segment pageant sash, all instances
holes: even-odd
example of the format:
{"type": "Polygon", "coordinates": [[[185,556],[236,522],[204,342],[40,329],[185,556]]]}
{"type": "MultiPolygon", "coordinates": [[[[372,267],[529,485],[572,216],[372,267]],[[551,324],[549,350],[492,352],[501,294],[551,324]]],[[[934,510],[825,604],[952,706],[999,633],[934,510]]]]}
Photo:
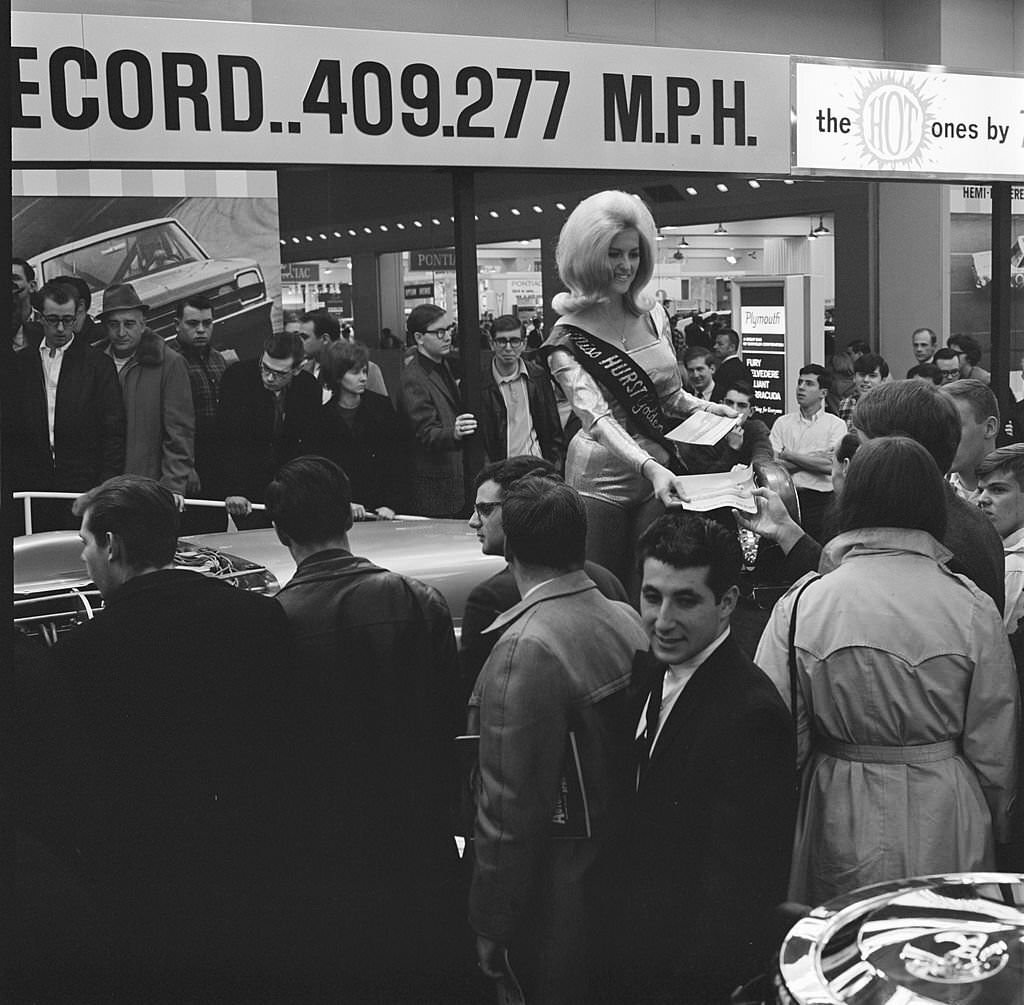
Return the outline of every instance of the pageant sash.
{"type": "Polygon", "coordinates": [[[676,444],[666,439],[666,434],[682,423],[683,419],[667,416],[662,410],[659,397],[650,376],[627,355],[576,326],[561,324],[556,330],[566,336],[568,341],[542,347],[541,352],[546,356],[556,349],[568,349],[590,376],[613,395],[616,400],[626,411],[632,423],[641,433],[661,444],[674,461],[677,457],[676,444]]]}

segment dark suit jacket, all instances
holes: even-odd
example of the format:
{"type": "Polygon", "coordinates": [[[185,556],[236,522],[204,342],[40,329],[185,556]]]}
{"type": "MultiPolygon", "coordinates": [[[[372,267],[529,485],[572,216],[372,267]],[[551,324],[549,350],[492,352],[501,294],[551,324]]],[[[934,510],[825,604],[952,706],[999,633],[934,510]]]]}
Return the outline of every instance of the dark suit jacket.
{"type": "MultiPolygon", "coordinates": [[[[669,1000],[705,1003],[727,1001],[730,990],[762,969],[771,949],[766,916],[786,895],[796,804],[795,736],[793,722],[774,685],[729,638],[699,667],[678,698],[664,726],[637,791],[628,840],[625,926],[639,986],[669,1000]]],[[[640,653],[634,665],[633,689],[637,722],[649,693],[656,662],[649,653],[640,653]]]]}
{"type": "Polygon", "coordinates": [[[111,359],[78,336],[64,354],[57,389],[53,455],[50,451],[45,384],[37,340],[13,357],[12,402],[5,402],[5,449],[10,451],[12,487],[16,490],[84,491],[125,470],[125,413],[116,370],[111,359]]]}
{"type": "Polygon", "coordinates": [[[263,502],[266,487],[283,464],[307,452],[316,428],[321,402],[320,388],[310,373],[300,372],[295,375],[286,391],[285,417],[282,429],[274,435],[274,395],[262,385],[258,359],[241,360],[227,369],[222,380],[217,422],[221,453],[224,459],[223,486],[225,495],[241,495],[254,502],[263,502]]]}
{"type": "Polygon", "coordinates": [[[56,668],[81,727],[84,775],[76,843],[82,866],[109,898],[100,901],[105,917],[119,933],[120,952],[128,966],[134,955],[144,975],[159,985],[162,964],[168,978],[201,972],[205,965],[256,975],[264,963],[259,930],[275,910],[269,889],[283,874],[284,837],[292,827],[294,782],[286,769],[299,731],[290,711],[293,690],[288,626],[279,603],[188,570],[155,571],[130,580],[108,597],[105,610],[65,637],[53,651],[56,668]]]}
{"type": "MultiPolygon", "coordinates": [[[[526,361],[529,409],[542,455],[561,472],[564,468],[565,446],[562,427],[550,379],[546,369],[526,361]]],[[[507,458],[507,409],[503,395],[494,375],[492,367],[489,363],[483,374],[480,429],[488,462],[507,458]]]]}
{"type": "MultiPolygon", "coordinates": [[[[506,568],[474,587],[467,598],[463,616],[460,647],[460,674],[462,681],[464,699],[468,699],[482,667],[500,637],[500,633],[485,633],[485,629],[501,614],[518,604],[521,598],[510,567],[506,568]]],[[[622,584],[614,574],[599,564],[588,561],[584,563],[584,570],[603,595],[611,600],[628,602],[629,598],[622,584]]]]}
{"type": "Polygon", "coordinates": [[[349,426],[332,400],[320,408],[315,431],[308,447],[309,451],[335,461],[349,477],[353,500],[371,510],[386,506],[402,513],[408,505],[405,478],[408,446],[400,422],[389,397],[366,391],[355,414],[353,426],[349,426]]]}
{"type": "Polygon", "coordinates": [[[713,402],[721,402],[731,384],[739,380],[747,381],[753,389],[753,376],[748,366],[738,357],[731,357],[719,365],[714,374],[714,386],[711,397],[713,402]]]}
{"type": "Polygon", "coordinates": [[[743,425],[743,442],[739,450],[731,449],[727,435],[714,445],[677,444],[677,454],[690,474],[729,472],[737,464],[748,465],[770,462],[774,456],[767,427],[760,419],[750,418],[743,425]]]}
{"type": "Polygon", "coordinates": [[[436,517],[460,516],[466,505],[466,489],[464,481],[462,443],[454,435],[455,417],[463,411],[460,396],[451,389],[439,372],[427,368],[421,353],[416,352],[402,369],[401,380],[400,409],[412,439],[411,476],[412,509],[415,514],[436,517]]]}

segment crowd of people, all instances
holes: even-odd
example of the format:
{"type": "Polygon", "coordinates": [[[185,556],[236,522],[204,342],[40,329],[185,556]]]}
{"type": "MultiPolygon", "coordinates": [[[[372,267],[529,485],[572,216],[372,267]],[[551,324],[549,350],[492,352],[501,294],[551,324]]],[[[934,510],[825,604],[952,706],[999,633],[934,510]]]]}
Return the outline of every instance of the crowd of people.
{"type": "Polygon", "coordinates": [[[767,965],[793,912],[876,881],[1024,864],[1024,820],[1017,772],[1024,599],[1024,445],[995,448],[1004,425],[972,339],[941,350],[928,328],[912,333],[917,372],[900,381],[867,345],[800,369],[794,409],[767,428],[733,331],[722,326],[682,353],[664,308],[643,293],[652,278],[656,232],[649,211],[631,194],[605,191],[582,201],[567,219],[558,247],[558,320],[531,357],[516,318],[494,318],[480,414],[467,412],[450,358],[454,319],[440,306],[411,311],[396,408],[369,387],[368,351],[316,312],[268,340],[259,360],[215,361],[209,304],[185,303],[174,347],[145,341],[144,307],[127,284],[104,297],[105,350],[93,349],[75,331],[82,301],[65,282],[43,287],[41,333],[12,356],[21,391],[4,440],[54,486],[75,460],[75,505],[48,518],[79,529],[85,563],[106,608],[47,651],[19,639],[15,784],[22,856],[33,880],[21,892],[25,931],[11,978],[19,994],[90,1001],[327,1001],[405,1003],[507,1001],[718,1004],[767,965]],[[508,563],[469,594],[458,640],[441,594],[351,553],[352,520],[408,512],[467,517],[483,551],[508,563]],[[223,499],[238,526],[273,525],[297,572],[273,600],[172,568],[184,493],[223,499]],[[684,474],[728,470],[735,464],[777,465],[788,473],[798,506],[770,487],[755,488],[757,512],[687,513],[684,474]],[[143,442],[145,404],[189,390],[191,455],[163,444],[144,470],[127,467],[127,441],[143,442]],[[782,596],[768,613],[756,610],[737,529],[758,535],[782,596]],[[679,445],[666,434],[697,409],[735,419],[735,427],[714,447],[679,445]],[[487,458],[467,497],[462,445],[479,435],[487,458]],[[959,362],[954,380],[937,377],[946,350],[959,362]],[[75,376],[77,419],[60,390],[75,376]]]}

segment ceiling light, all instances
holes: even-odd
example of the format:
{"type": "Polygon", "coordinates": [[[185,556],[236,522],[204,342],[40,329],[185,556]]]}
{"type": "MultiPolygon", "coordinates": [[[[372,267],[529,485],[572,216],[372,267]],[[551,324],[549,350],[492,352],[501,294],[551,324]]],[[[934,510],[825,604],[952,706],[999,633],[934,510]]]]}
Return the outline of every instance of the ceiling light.
{"type": "Polygon", "coordinates": [[[681,248],[689,246],[687,241],[684,235],[680,235],[678,246],[681,248]]]}
{"type": "Polygon", "coordinates": [[[280,239],[280,244],[283,246],[287,244],[286,240],[282,239],[280,239]]]}
{"type": "Polygon", "coordinates": [[[686,193],[691,196],[698,196],[698,190],[694,187],[691,186],[686,188],[686,193]]]}
{"type": "Polygon", "coordinates": [[[724,257],[726,262],[731,265],[736,265],[738,260],[734,254],[729,254],[724,257]]]}
{"type": "Polygon", "coordinates": [[[371,228],[363,226],[363,230],[367,235],[371,235],[373,233],[372,232],[371,228]]]}
{"type": "Polygon", "coordinates": [[[682,250],[678,248],[674,252],[672,256],[674,260],[679,261],[685,261],[685,256],[682,250]]]}
{"type": "Polygon", "coordinates": [[[421,221],[417,220],[413,220],[413,225],[417,228],[422,228],[423,225],[421,221]]]}
{"type": "Polygon", "coordinates": [[[512,215],[516,216],[520,216],[520,211],[516,208],[512,208],[510,211],[512,215]]]}
{"type": "Polygon", "coordinates": [[[432,218],[432,223],[436,226],[440,226],[440,220],[436,218],[432,218]]]}
{"type": "Polygon", "coordinates": [[[400,222],[396,224],[396,228],[400,230],[404,230],[406,226],[402,223],[400,222]]]}
{"type": "Polygon", "coordinates": [[[816,240],[818,237],[818,233],[813,227],[813,220],[812,225],[807,237],[808,240],[816,240]]]}
{"type": "Polygon", "coordinates": [[[538,205],[534,205],[532,208],[535,213],[542,213],[543,211],[542,207],[538,205]]]}
{"type": "Polygon", "coordinates": [[[791,179],[783,179],[783,184],[790,185],[791,185],[795,184],[795,180],[791,179]]]}
{"type": "Polygon", "coordinates": [[[388,232],[388,227],[385,225],[379,225],[379,227],[380,231],[384,232],[388,232]]]}
{"type": "Polygon", "coordinates": [[[300,243],[300,238],[296,236],[291,237],[292,242],[297,244],[300,243]]]}
{"type": "Polygon", "coordinates": [[[327,235],[323,233],[320,233],[319,236],[322,240],[327,240],[327,235]]]}
{"type": "Polygon", "coordinates": [[[357,231],[353,229],[349,229],[347,232],[349,236],[356,237],[357,235],[357,231]]]}
{"type": "Polygon", "coordinates": [[[664,237],[661,232],[660,228],[658,228],[656,238],[659,242],[660,241],[664,240],[664,237]]]}
{"type": "Polygon", "coordinates": [[[338,231],[334,231],[332,235],[336,238],[341,238],[342,234],[338,231]]]}
{"type": "Polygon", "coordinates": [[[828,235],[832,232],[823,223],[823,217],[819,216],[819,225],[811,232],[818,236],[823,236],[828,235]]]}
{"type": "Polygon", "coordinates": [[[490,216],[495,219],[499,218],[499,213],[495,210],[491,210],[489,213],[490,216]]]}
{"type": "Polygon", "coordinates": [[[728,186],[724,183],[719,183],[715,184],[718,191],[723,193],[728,191],[728,186]]]}
{"type": "MultiPolygon", "coordinates": [[[[474,220],[478,222],[479,222],[480,218],[479,215],[474,214],[474,220]]],[[[454,219],[453,217],[453,221],[454,223],[454,219]]]]}
{"type": "Polygon", "coordinates": [[[712,232],[716,235],[723,235],[727,233],[727,230],[721,222],[715,227],[717,228],[712,232]]]}
{"type": "Polygon", "coordinates": [[[748,182],[749,187],[753,189],[760,189],[760,182],[755,179],[749,179],[748,182]]]}
{"type": "Polygon", "coordinates": [[[567,209],[566,208],[565,204],[561,202],[557,202],[556,204],[556,208],[561,211],[565,211],[567,209]]]}
{"type": "Polygon", "coordinates": [[[312,242],[314,240],[312,236],[310,235],[305,235],[305,240],[312,242]]]}

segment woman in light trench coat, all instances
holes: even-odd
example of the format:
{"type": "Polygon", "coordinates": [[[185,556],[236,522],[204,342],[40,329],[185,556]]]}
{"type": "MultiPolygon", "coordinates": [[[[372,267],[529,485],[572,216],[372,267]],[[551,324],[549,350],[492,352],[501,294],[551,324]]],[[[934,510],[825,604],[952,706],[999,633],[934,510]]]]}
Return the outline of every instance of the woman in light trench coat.
{"type": "Polygon", "coordinates": [[[1015,782],[1019,694],[1013,660],[999,613],[991,599],[968,580],[944,567],[951,553],[940,544],[946,517],[941,475],[929,454],[913,440],[894,436],[863,443],[851,462],[839,504],[839,533],[822,553],[822,578],[811,575],[797,582],[779,602],[760,642],[755,661],[771,677],[791,707],[795,700],[802,779],[789,898],[814,905],[863,885],[917,875],[994,868],[994,843],[1007,841],[1015,782]],[[795,678],[790,675],[790,627],[795,617],[795,678]]]}

